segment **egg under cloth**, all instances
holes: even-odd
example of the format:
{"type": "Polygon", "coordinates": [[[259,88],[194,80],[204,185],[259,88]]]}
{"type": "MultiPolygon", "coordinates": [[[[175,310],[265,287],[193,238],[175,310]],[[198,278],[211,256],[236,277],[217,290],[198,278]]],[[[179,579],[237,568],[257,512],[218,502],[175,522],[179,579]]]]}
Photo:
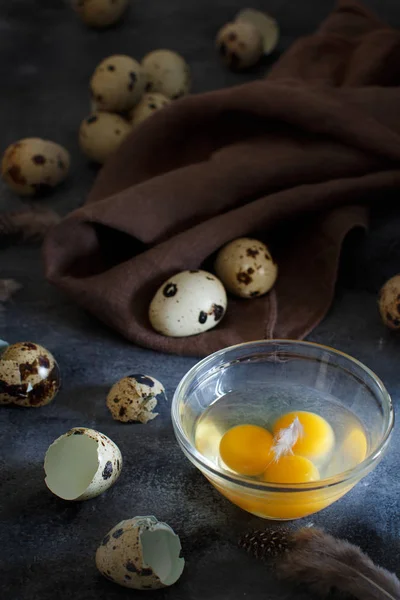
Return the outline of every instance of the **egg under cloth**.
{"type": "Polygon", "coordinates": [[[350,231],[367,223],[367,210],[359,204],[381,204],[383,191],[400,188],[400,137],[397,118],[399,100],[397,49],[400,45],[400,33],[389,28],[353,0],[343,0],[312,36],[297,40],[272,68],[266,79],[203,94],[194,94],[175,101],[156,113],[128,137],[102,169],[84,206],[65,218],[47,237],[44,250],[46,277],[94,315],[134,343],[163,352],[202,356],[224,347],[261,338],[303,338],[323,319],[332,302],[343,240],[350,231]],[[280,272],[275,286],[267,295],[246,302],[232,297],[225,319],[214,329],[186,338],[169,338],[153,331],[148,318],[148,307],[159,286],[176,272],[193,269],[211,270],[216,251],[237,237],[255,237],[268,245],[280,272]],[[382,34],[384,45],[371,42],[382,34]]]}

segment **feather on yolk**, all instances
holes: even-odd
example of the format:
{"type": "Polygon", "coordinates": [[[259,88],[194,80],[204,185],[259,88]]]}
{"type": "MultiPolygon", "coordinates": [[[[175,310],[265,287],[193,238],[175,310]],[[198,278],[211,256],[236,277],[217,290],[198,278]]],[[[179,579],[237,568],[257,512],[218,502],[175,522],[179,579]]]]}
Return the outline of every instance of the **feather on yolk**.
{"type": "Polygon", "coordinates": [[[326,454],[332,449],[334,442],[334,433],[332,428],[327,421],[315,413],[303,411],[296,411],[284,415],[277,420],[274,425],[273,430],[274,435],[277,435],[280,430],[289,427],[297,416],[303,429],[303,434],[293,446],[292,450],[294,454],[309,458],[318,458],[326,454]]]}
{"type": "Polygon", "coordinates": [[[280,461],[274,461],[268,466],[263,475],[263,480],[270,483],[282,483],[286,484],[305,483],[319,480],[320,478],[319,471],[311,461],[303,456],[291,455],[281,456],[280,461]]]}
{"type": "Polygon", "coordinates": [[[228,430],[224,435],[221,440],[219,448],[220,455],[224,463],[231,469],[242,475],[254,476],[262,474],[273,457],[272,451],[273,439],[272,435],[265,429],[261,427],[253,425],[239,425],[228,430]]]}

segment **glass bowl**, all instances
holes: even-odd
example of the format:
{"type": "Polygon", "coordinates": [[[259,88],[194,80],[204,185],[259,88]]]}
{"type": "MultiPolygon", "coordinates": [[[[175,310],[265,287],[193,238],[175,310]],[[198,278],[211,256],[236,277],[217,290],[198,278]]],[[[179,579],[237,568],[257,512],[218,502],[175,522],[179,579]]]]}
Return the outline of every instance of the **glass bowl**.
{"type": "MultiPolygon", "coordinates": [[[[376,467],[386,452],[394,423],[394,413],[391,399],[383,384],[373,372],[357,360],[339,351],[313,343],[283,340],[270,340],[242,344],[223,349],[200,361],[183,377],[176,390],[172,404],[172,421],[176,437],[183,452],[217,490],[236,505],[257,516],[268,519],[291,520],[312,514],[328,506],[343,496],[376,467]],[[350,411],[362,425],[367,443],[362,456],[348,469],[312,483],[284,484],[268,483],[239,475],[215,462],[198,450],[200,444],[195,436],[200,418],[213,403],[227,394],[239,394],[244,416],[252,404],[252,398],[265,396],[265,410],[272,390],[279,390],[281,385],[293,392],[283,394],[280,403],[281,413],[299,409],[296,398],[302,397],[301,410],[315,410],[315,398],[320,396],[319,415],[328,417],[333,412],[350,411]],[[313,399],[309,407],[307,398],[313,399]]],[[[218,434],[210,428],[203,436],[202,445],[219,444],[218,434]]],[[[251,418],[241,422],[252,422],[251,418]]]]}

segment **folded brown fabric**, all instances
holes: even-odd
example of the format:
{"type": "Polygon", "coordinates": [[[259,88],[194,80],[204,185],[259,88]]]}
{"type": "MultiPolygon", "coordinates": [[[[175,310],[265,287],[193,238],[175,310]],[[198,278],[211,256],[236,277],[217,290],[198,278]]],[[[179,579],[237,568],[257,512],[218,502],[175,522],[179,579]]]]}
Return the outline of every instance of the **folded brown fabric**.
{"type": "Polygon", "coordinates": [[[133,342],[160,351],[200,356],[232,344],[265,338],[303,338],[323,318],[332,302],[342,242],[351,229],[366,225],[368,204],[381,202],[382,191],[400,187],[400,88],[400,34],[383,24],[356,2],[343,0],[314,35],[300,40],[282,57],[265,80],[180,100],[159,112],[137,129],[104,166],[85,205],[67,217],[49,233],[44,249],[47,278],[73,297],[78,303],[133,342]],[[262,298],[250,300],[230,298],[226,316],[215,329],[189,338],[167,338],[153,331],[148,320],[148,306],[159,285],[170,276],[184,269],[212,268],[213,255],[224,244],[240,236],[258,237],[268,244],[279,266],[279,276],[274,291],[262,298]]]}

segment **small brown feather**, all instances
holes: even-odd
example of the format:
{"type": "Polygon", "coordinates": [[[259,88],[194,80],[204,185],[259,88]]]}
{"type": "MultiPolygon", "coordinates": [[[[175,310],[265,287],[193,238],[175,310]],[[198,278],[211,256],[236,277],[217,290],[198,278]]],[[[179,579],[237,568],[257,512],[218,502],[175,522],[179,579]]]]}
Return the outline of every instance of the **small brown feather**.
{"type": "Polygon", "coordinates": [[[0,279],[0,303],[4,303],[11,299],[11,298],[22,286],[17,281],[10,279],[0,279]]]}
{"type": "Polygon", "coordinates": [[[55,212],[45,208],[35,208],[6,213],[0,213],[0,242],[9,244],[14,242],[23,243],[28,243],[41,241],[49,229],[60,222],[60,216],[55,212]]]}
{"type": "Polygon", "coordinates": [[[327,598],[333,590],[340,592],[342,597],[363,600],[400,600],[400,582],[396,575],[376,565],[356,546],[346,541],[337,539],[317,528],[305,527],[294,532],[275,530],[259,531],[248,534],[240,540],[240,546],[258,558],[275,558],[274,563],[276,574],[281,578],[299,585],[304,585],[322,598],[327,598]]]}

